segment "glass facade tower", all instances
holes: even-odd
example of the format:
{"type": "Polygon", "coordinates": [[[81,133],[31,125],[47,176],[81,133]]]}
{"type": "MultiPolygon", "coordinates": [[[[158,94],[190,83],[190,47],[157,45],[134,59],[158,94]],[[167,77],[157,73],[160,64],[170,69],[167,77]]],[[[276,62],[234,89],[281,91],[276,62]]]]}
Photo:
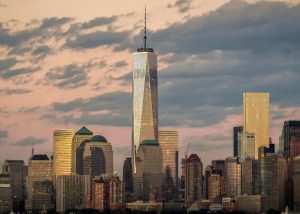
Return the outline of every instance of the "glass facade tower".
{"type": "Polygon", "coordinates": [[[255,159],[258,159],[258,148],[261,146],[269,147],[269,93],[261,93],[247,92],[243,94],[243,104],[244,128],[244,132],[255,133],[255,159]]]}
{"type": "Polygon", "coordinates": [[[132,119],[133,117],[132,126],[132,163],[133,171],[135,174],[136,170],[135,158],[139,145],[145,140],[158,140],[158,101],[157,78],[157,54],[153,52],[153,49],[146,47],[146,34],[145,32],[144,41],[144,47],[137,50],[137,52],[133,53],[133,102],[132,119]]]}

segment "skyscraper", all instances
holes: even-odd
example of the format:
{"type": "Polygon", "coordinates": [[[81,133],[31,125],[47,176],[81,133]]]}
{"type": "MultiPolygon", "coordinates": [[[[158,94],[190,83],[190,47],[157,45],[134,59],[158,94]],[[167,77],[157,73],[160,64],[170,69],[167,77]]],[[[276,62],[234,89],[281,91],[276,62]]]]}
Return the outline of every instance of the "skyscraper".
{"type": "Polygon", "coordinates": [[[57,176],[56,180],[56,211],[60,213],[63,213],[66,209],[77,208],[82,208],[84,205],[84,199],[88,198],[88,196],[90,193],[90,177],[87,175],[79,175],[74,174],[70,175],[63,175],[57,176]]]}
{"type": "Polygon", "coordinates": [[[228,157],[230,158],[226,158],[226,175],[225,179],[226,185],[226,195],[229,197],[235,197],[241,194],[241,165],[238,161],[238,158],[234,157],[228,157]]]}
{"type": "Polygon", "coordinates": [[[134,173],[134,193],[137,199],[148,200],[150,199],[150,193],[152,193],[162,186],[162,177],[163,173],[162,166],[162,152],[160,147],[157,141],[153,140],[144,140],[140,146],[137,153],[136,158],[136,173],[134,173]]]}
{"type": "Polygon", "coordinates": [[[113,175],[113,154],[112,147],[111,143],[108,142],[106,138],[100,135],[95,135],[89,140],[83,142],[84,145],[83,158],[82,162],[83,166],[83,173],[84,175],[88,175],[91,177],[91,181],[95,176],[99,176],[102,174],[113,175]]]}
{"type": "Polygon", "coordinates": [[[5,160],[4,164],[3,165],[3,173],[9,175],[11,187],[12,195],[13,207],[13,211],[18,212],[23,212],[24,210],[24,206],[25,186],[25,181],[27,174],[27,168],[25,165],[23,160],[5,160]]]}
{"type": "Polygon", "coordinates": [[[166,175],[169,174],[171,175],[172,182],[171,182],[166,185],[171,186],[175,186],[177,185],[178,175],[178,132],[176,131],[159,131],[158,139],[160,146],[162,150],[163,158],[163,171],[166,175]]]}
{"type": "Polygon", "coordinates": [[[293,159],[294,164],[293,165],[293,191],[294,207],[294,211],[296,212],[300,212],[300,156],[298,156],[293,159]]]}
{"type": "Polygon", "coordinates": [[[239,146],[239,138],[238,134],[243,132],[243,126],[236,126],[238,127],[233,127],[233,156],[236,157],[238,156],[239,146]]]}
{"type": "Polygon", "coordinates": [[[76,173],[76,151],[78,147],[79,147],[82,142],[83,141],[89,139],[93,137],[93,132],[92,132],[85,127],[82,127],[81,129],[76,132],[73,138],[72,147],[72,173],[76,173]]]}
{"type": "Polygon", "coordinates": [[[133,118],[132,125],[132,155],[131,155],[133,163],[132,165],[134,173],[136,170],[135,157],[138,150],[140,144],[145,140],[158,140],[158,101],[157,78],[157,55],[152,48],[147,48],[146,21],[146,12],[145,14],[145,21],[144,40],[144,44],[142,48],[137,49],[137,52],[133,53],[133,109],[132,114],[133,118]]]}
{"type": "Polygon", "coordinates": [[[267,209],[277,209],[283,211],[285,207],[285,184],[287,176],[287,170],[286,161],[282,155],[271,153],[269,153],[269,149],[265,147],[259,147],[259,154],[258,165],[260,189],[260,194],[266,196],[266,205],[267,209]]]}
{"type": "Polygon", "coordinates": [[[54,199],[52,202],[51,200],[53,197],[54,192],[49,192],[54,188],[52,187],[51,189],[51,184],[53,187],[53,160],[49,159],[47,155],[43,154],[37,154],[32,156],[28,163],[28,175],[26,181],[27,196],[26,203],[26,209],[41,210],[41,206],[43,206],[44,205],[46,209],[53,208],[54,206],[54,199]],[[46,186],[49,191],[41,195],[48,196],[50,200],[47,200],[47,202],[39,203],[35,200],[33,199],[37,198],[38,199],[42,197],[37,194],[34,193],[37,193],[42,192],[43,186],[46,186]]]}
{"type": "Polygon", "coordinates": [[[285,121],[284,124],[280,138],[281,144],[283,144],[284,156],[287,160],[290,156],[290,146],[292,137],[300,137],[300,121],[285,121]]]}
{"type": "Polygon", "coordinates": [[[12,206],[12,188],[10,182],[10,178],[8,174],[0,174],[0,213],[9,213],[10,210],[11,212],[12,206]]]}
{"type": "Polygon", "coordinates": [[[75,131],[74,129],[62,129],[54,131],[53,139],[54,147],[53,153],[54,151],[54,172],[55,176],[63,175],[67,175],[71,174],[72,170],[72,141],[75,131]]]}
{"type": "Polygon", "coordinates": [[[193,202],[202,200],[203,198],[203,190],[202,192],[203,184],[202,179],[203,169],[203,165],[200,158],[197,154],[191,154],[187,160],[186,177],[186,186],[185,184],[186,192],[186,201],[187,205],[191,205],[193,202]]]}
{"type": "Polygon", "coordinates": [[[124,160],[123,169],[123,178],[124,188],[125,196],[125,200],[128,201],[130,200],[130,197],[133,192],[133,180],[132,167],[132,163],[131,158],[127,158],[124,160]]]}
{"type": "Polygon", "coordinates": [[[241,135],[241,144],[240,148],[239,161],[242,162],[247,158],[254,158],[255,156],[255,135],[254,133],[250,133],[244,132],[238,135],[241,135]]]}
{"type": "Polygon", "coordinates": [[[244,132],[255,133],[255,159],[259,158],[258,157],[258,148],[261,146],[269,147],[269,93],[261,93],[247,92],[243,94],[243,105],[244,127],[244,132]]]}

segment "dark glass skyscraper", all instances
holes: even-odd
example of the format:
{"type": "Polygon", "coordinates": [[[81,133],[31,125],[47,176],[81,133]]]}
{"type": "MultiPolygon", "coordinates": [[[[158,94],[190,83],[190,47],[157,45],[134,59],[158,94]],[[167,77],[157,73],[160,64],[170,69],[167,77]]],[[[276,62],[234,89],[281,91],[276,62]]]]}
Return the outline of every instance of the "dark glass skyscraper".
{"type": "Polygon", "coordinates": [[[290,156],[290,142],[293,136],[294,137],[300,137],[300,121],[285,121],[284,124],[282,131],[281,138],[283,142],[281,143],[283,143],[284,155],[285,159],[288,159],[290,156]]]}
{"type": "Polygon", "coordinates": [[[238,127],[233,127],[233,156],[236,157],[238,156],[238,133],[242,133],[243,131],[243,126],[236,126],[238,127]]]}

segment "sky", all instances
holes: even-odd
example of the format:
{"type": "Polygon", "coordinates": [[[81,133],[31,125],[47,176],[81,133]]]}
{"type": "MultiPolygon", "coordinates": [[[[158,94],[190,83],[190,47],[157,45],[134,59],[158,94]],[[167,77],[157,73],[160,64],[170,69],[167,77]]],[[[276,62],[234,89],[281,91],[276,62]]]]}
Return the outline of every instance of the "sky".
{"type": "Polygon", "coordinates": [[[145,2],[147,6],[148,43],[158,54],[159,125],[161,130],[178,130],[180,157],[190,144],[189,153],[197,153],[206,166],[213,159],[221,159],[232,155],[232,127],[243,124],[242,113],[243,91],[270,92],[270,135],[277,146],[284,120],[300,120],[300,0],[281,1],[203,0],[153,0],[149,1],[133,0],[124,1],[116,0],[105,1],[97,0],[47,0],[43,1],[35,0],[0,0],[0,165],[6,159],[24,159],[26,163],[31,153],[32,143],[37,154],[45,153],[51,156],[53,149],[53,131],[62,128],[73,128],[78,131],[84,125],[96,134],[104,135],[112,144],[114,152],[114,168],[120,175],[124,159],[130,154],[131,136],[131,87],[132,53],[142,45],[143,23],[145,2]]]}

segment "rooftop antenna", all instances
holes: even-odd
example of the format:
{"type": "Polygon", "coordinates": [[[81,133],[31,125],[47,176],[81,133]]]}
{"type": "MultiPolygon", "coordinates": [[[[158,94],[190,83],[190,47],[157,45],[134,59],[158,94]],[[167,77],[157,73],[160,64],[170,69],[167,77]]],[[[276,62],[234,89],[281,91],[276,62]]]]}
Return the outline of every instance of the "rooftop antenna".
{"type": "Polygon", "coordinates": [[[144,21],[144,49],[146,50],[147,46],[146,42],[147,44],[147,34],[146,29],[147,31],[146,24],[146,6],[145,4],[145,8],[144,21]]]}
{"type": "Polygon", "coordinates": [[[34,155],[34,146],[32,142],[32,146],[31,157],[35,156],[34,155]]]}

